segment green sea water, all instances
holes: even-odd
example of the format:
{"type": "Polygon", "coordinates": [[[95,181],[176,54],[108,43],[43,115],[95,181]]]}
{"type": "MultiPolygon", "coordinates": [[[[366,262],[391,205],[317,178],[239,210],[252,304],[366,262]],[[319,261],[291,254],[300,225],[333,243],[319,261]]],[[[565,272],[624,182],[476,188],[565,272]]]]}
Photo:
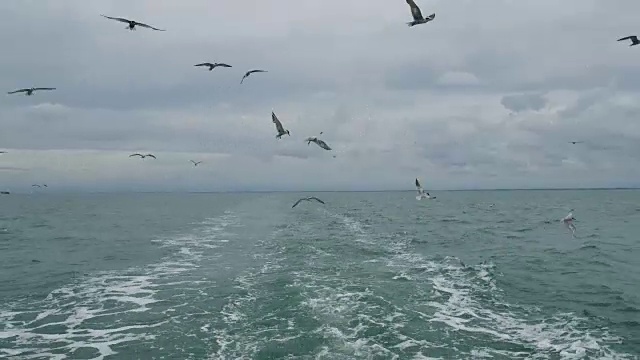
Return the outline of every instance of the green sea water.
{"type": "Polygon", "coordinates": [[[438,192],[435,200],[416,201],[414,192],[329,193],[12,195],[0,197],[0,359],[605,359],[639,359],[640,350],[640,191],[606,191],[500,191],[438,192]],[[559,220],[574,208],[577,230],[575,239],[559,220]],[[292,209],[295,199],[311,195],[319,196],[326,204],[304,202],[292,209]]]}

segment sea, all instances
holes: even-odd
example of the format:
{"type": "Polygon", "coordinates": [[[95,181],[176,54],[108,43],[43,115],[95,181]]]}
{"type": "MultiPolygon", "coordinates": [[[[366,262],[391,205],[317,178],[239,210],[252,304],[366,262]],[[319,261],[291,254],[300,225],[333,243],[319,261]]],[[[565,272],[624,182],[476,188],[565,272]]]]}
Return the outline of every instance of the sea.
{"type": "Polygon", "coordinates": [[[13,194],[0,197],[0,359],[543,359],[640,359],[640,190],[537,190],[533,191],[432,191],[437,199],[417,201],[414,192],[380,192],[117,194],[13,194]],[[573,208],[576,219],[575,238],[560,220],[573,208]],[[292,209],[297,198],[316,195],[326,203],[304,202],[292,209]]]}

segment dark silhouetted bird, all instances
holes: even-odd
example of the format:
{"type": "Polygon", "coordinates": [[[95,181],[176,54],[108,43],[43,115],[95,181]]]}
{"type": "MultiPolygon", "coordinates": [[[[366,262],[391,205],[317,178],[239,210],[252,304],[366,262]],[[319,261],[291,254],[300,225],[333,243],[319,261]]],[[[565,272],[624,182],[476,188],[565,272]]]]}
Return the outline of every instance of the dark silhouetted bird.
{"type": "Polygon", "coordinates": [[[629,36],[618,39],[617,41],[620,41],[631,40],[631,44],[628,46],[634,46],[640,44],[640,41],[639,41],[637,36],[633,35],[634,36],[629,36]]]}
{"type": "Polygon", "coordinates": [[[103,17],[128,24],[127,29],[131,30],[135,30],[135,27],[138,26],[158,31],[165,31],[167,30],[156,28],[152,26],[132,20],[127,19],[123,18],[114,17],[106,16],[101,14],[103,17]]]}
{"type": "Polygon", "coordinates": [[[245,73],[245,74],[241,80],[241,83],[239,84],[242,84],[245,78],[249,77],[250,75],[254,73],[267,72],[266,70],[261,70],[257,69],[255,70],[251,70],[245,73]]]}

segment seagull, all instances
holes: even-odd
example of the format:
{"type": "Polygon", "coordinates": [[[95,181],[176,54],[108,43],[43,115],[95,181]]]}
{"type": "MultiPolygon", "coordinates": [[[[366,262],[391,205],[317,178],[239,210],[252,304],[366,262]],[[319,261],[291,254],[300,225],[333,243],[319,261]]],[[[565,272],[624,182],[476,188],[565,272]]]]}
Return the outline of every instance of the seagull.
{"type": "Polygon", "coordinates": [[[424,198],[430,199],[434,199],[437,197],[433,196],[432,198],[429,193],[425,193],[425,192],[420,183],[417,177],[415,180],[415,185],[417,189],[418,194],[416,197],[417,200],[420,200],[424,198]]]}
{"type": "Polygon", "coordinates": [[[332,150],[324,141],[319,139],[316,137],[309,137],[303,141],[307,141],[308,145],[312,142],[316,143],[318,146],[326,150],[332,150]]]}
{"type": "Polygon", "coordinates": [[[197,162],[193,160],[189,160],[195,165],[193,166],[199,166],[197,165],[203,162],[201,161],[197,161],[197,162]]]}
{"type": "Polygon", "coordinates": [[[575,237],[575,233],[576,229],[575,225],[573,223],[574,220],[576,220],[573,214],[574,209],[571,209],[568,215],[561,219],[561,220],[568,229],[572,231],[572,236],[575,237]]]}
{"type": "Polygon", "coordinates": [[[568,142],[575,145],[576,144],[583,143],[583,141],[570,141],[568,142]]]}
{"type": "Polygon", "coordinates": [[[8,195],[11,193],[8,191],[0,191],[0,194],[4,195],[8,195]]]}
{"type": "Polygon", "coordinates": [[[292,208],[296,207],[300,202],[305,201],[309,201],[314,200],[320,203],[325,204],[325,202],[320,199],[316,197],[305,197],[307,198],[302,198],[298,200],[293,204],[292,208]]]}
{"type": "Polygon", "coordinates": [[[419,24],[423,24],[428,22],[434,20],[435,16],[435,13],[434,13],[430,15],[426,18],[424,18],[421,12],[421,11],[414,1],[415,0],[406,0],[407,4],[410,6],[412,15],[414,20],[410,22],[407,23],[409,27],[411,27],[419,24]]]}
{"type": "Polygon", "coordinates": [[[639,41],[637,36],[633,35],[634,36],[629,36],[618,39],[617,41],[631,40],[631,44],[628,46],[634,46],[640,44],[640,41],[639,41]]]}
{"type": "Polygon", "coordinates": [[[275,125],[278,132],[278,134],[276,136],[277,139],[279,139],[284,135],[286,134],[290,136],[290,134],[289,130],[285,130],[283,127],[283,126],[273,111],[272,112],[272,120],[275,125]]]}
{"type": "Polygon", "coordinates": [[[129,155],[129,157],[140,156],[143,160],[146,157],[150,157],[156,159],[156,157],[152,154],[146,154],[146,155],[138,153],[134,153],[134,154],[129,155]]]}
{"type": "Polygon", "coordinates": [[[127,29],[131,30],[135,30],[135,26],[139,26],[151,29],[158,31],[167,31],[163,29],[156,28],[152,26],[132,20],[130,20],[123,18],[114,17],[106,16],[101,14],[101,16],[105,17],[106,18],[118,21],[125,23],[129,24],[128,25],[127,29]]]}
{"type": "Polygon", "coordinates": [[[49,88],[41,87],[35,88],[37,87],[32,87],[30,88],[26,88],[8,92],[8,94],[13,94],[23,92],[25,92],[26,97],[27,96],[32,96],[35,91],[46,90],[56,90],[56,88],[49,88]]]}
{"type": "Polygon", "coordinates": [[[214,64],[207,62],[193,65],[198,67],[203,66],[209,67],[209,71],[212,71],[214,68],[219,67],[224,67],[229,68],[233,66],[223,63],[212,63],[214,64]]]}
{"type": "Polygon", "coordinates": [[[242,84],[245,78],[246,78],[252,74],[255,73],[264,72],[268,72],[265,70],[261,70],[255,69],[257,70],[251,70],[245,73],[245,74],[241,80],[241,83],[239,84],[242,84]]]}

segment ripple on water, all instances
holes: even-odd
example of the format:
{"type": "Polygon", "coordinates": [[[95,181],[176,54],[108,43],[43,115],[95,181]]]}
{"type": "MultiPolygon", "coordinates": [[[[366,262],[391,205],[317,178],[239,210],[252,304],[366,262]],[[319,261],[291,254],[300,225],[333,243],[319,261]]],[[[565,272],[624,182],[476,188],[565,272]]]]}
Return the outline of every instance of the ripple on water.
{"type": "Polygon", "coordinates": [[[164,328],[174,320],[166,316],[172,311],[163,307],[164,297],[158,294],[178,284],[185,284],[196,287],[200,282],[185,275],[196,268],[208,249],[220,246],[219,237],[232,236],[224,230],[235,221],[231,213],[218,218],[210,219],[199,225],[192,234],[154,241],[161,246],[176,249],[173,253],[162,262],[124,271],[109,271],[94,274],[52,291],[43,300],[23,299],[4,305],[0,312],[0,354],[25,358],[46,358],[57,359],[76,358],[101,359],[117,353],[116,348],[127,344],[142,343],[154,340],[158,332],[157,328],[164,328]],[[187,279],[183,281],[172,280],[181,278],[187,279]]]}

